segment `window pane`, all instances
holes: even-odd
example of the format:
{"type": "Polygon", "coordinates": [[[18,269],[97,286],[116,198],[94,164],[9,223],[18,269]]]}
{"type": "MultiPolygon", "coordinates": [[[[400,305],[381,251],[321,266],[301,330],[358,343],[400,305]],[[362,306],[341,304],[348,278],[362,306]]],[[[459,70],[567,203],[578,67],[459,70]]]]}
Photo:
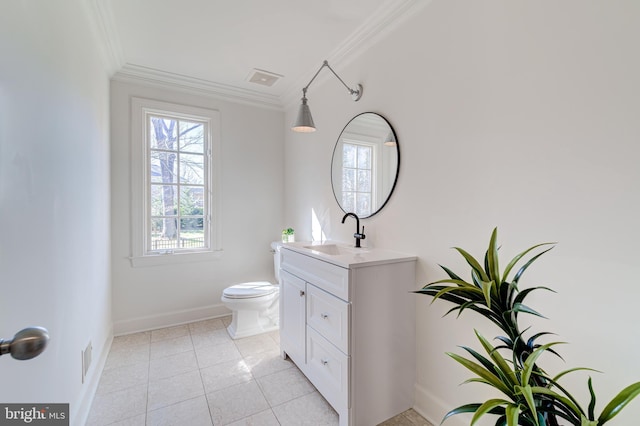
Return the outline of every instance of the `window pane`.
{"type": "Polygon", "coordinates": [[[371,172],[368,170],[358,170],[357,177],[358,177],[357,184],[358,191],[363,192],[371,192],[371,172]]]}
{"type": "Polygon", "coordinates": [[[181,183],[192,184],[204,184],[204,156],[195,154],[180,154],[180,163],[181,183]]]}
{"type": "Polygon", "coordinates": [[[357,198],[357,204],[356,211],[358,215],[363,215],[371,213],[371,195],[366,193],[358,193],[357,198]]]}
{"type": "Polygon", "coordinates": [[[204,153],[204,126],[202,123],[186,122],[180,122],[180,150],[185,152],[198,153],[204,153]]]}
{"type": "Polygon", "coordinates": [[[357,153],[356,146],[351,144],[343,144],[343,167],[356,168],[356,154],[357,153]]]}
{"type": "Polygon", "coordinates": [[[180,248],[202,248],[206,247],[204,235],[203,218],[181,219],[180,244],[180,248]]]}
{"type": "Polygon", "coordinates": [[[150,117],[149,125],[150,143],[150,147],[156,149],[163,149],[176,150],[177,148],[176,144],[177,136],[177,122],[178,121],[159,117],[150,117]]]}
{"type": "Polygon", "coordinates": [[[162,227],[162,219],[153,219],[151,222],[151,237],[152,241],[161,237],[162,227]]]}
{"type": "Polygon", "coordinates": [[[177,220],[174,218],[154,218],[151,223],[152,228],[151,231],[151,250],[163,250],[178,248],[178,242],[176,228],[177,220]]]}
{"type": "Polygon", "coordinates": [[[354,212],[355,210],[356,203],[355,202],[356,198],[356,194],[353,192],[349,192],[347,193],[343,193],[342,199],[343,197],[342,203],[343,209],[348,212],[354,212]]]}
{"type": "Polygon", "coordinates": [[[356,169],[348,169],[344,168],[343,171],[342,187],[342,191],[354,191],[356,188],[356,169]]]}
{"type": "Polygon", "coordinates": [[[176,170],[177,166],[175,153],[159,151],[151,151],[151,165],[150,170],[152,182],[172,183],[176,183],[176,170]]]}
{"type": "Polygon", "coordinates": [[[182,186],[180,196],[180,212],[181,216],[200,216],[204,215],[204,187],[190,187],[182,186]]]}
{"type": "Polygon", "coordinates": [[[173,216],[177,214],[177,188],[172,185],[155,185],[151,185],[151,216],[173,216]]]}
{"type": "Polygon", "coordinates": [[[363,169],[371,169],[371,155],[372,151],[370,147],[359,146],[357,152],[357,160],[358,168],[363,169]]]}

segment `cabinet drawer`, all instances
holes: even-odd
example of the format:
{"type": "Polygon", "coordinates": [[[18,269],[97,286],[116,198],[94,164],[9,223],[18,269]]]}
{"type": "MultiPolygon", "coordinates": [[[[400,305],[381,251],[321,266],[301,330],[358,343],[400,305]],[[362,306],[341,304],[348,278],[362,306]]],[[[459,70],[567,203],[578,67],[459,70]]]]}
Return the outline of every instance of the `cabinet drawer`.
{"type": "Polygon", "coordinates": [[[307,297],[306,302],[307,324],[333,344],[345,354],[349,354],[349,310],[350,304],[310,284],[307,284],[307,297]]]}
{"type": "Polygon", "coordinates": [[[283,247],[281,250],[281,268],[330,293],[346,301],[349,301],[349,270],[330,263],[319,260],[312,257],[301,254],[283,247]]]}
{"type": "Polygon", "coordinates": [[[310,327],[307,327],[307,375],[310,380],[329,403],[338,411],[349,408],[350,406],[348,383],[350,365],[350,358],[339,350],[310,327]]]}

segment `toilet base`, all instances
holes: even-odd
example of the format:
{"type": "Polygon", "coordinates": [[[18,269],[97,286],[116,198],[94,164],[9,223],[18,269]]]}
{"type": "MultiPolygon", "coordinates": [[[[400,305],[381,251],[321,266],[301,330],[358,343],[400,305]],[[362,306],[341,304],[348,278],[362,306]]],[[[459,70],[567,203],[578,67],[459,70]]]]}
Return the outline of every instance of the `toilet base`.
{"type": "Polygon", "coordinates": [[[279,324],[271,318],[259,315],[260,312],[255,310],[234,310],[232,313],[232,322],[227,328],[228,333],[233,340],[277,330],[279,329],[279,324]]]}

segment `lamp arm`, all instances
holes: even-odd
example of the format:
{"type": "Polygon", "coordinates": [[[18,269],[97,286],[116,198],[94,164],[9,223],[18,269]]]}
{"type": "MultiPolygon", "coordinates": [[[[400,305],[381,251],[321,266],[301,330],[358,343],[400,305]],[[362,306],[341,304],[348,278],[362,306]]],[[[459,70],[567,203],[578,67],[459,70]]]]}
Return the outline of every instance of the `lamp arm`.
{"type": "Polygon", "coordinates": [[[315,74],[309,82],[303,89],[303,92],[306,96],[306,92],[308,88],[318,75],[324,67],[327,67],[335,76],[347,89],[351,95],[353,95],[359,93],[359,90],[355,90],[350,88],[338,75],[329,64],[327,60],[324,60],[323,64],[322,65],[315,74]]]}
{"type": "Polygon", "coordinates": [[[331,67],[325,59],[323,66],[326,65],[327,67],[336,77],[347,89],[350,93],[352,95],[358,91],[356,90],[354,90],[349,87],[338,75],[331,67]]]}
{"type": "Polygon", "coordinates": [[[303,89],[303,92],[306,93],[307,89],[316,78],[323,68],[326,66],[330,68],[326,59],[321,66],[309,82],[303,89]]]}

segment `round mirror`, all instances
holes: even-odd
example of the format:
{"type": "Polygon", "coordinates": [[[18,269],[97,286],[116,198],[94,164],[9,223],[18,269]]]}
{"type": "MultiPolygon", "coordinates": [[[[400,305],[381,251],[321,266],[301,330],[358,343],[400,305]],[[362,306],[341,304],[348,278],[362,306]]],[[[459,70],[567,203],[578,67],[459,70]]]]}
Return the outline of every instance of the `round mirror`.
{"type": "Polygon", "coordinates": [[[344,212],[354,212],[361,218],[367,218],[379,212],[387,202],[396,184],[399,167],[399,147],[395,132],[387,120],[379,114],[373,113],[362,113],[350,120],[341,133],[334,148],[331,171],[332,186],[336,200],[344,212]]]}

